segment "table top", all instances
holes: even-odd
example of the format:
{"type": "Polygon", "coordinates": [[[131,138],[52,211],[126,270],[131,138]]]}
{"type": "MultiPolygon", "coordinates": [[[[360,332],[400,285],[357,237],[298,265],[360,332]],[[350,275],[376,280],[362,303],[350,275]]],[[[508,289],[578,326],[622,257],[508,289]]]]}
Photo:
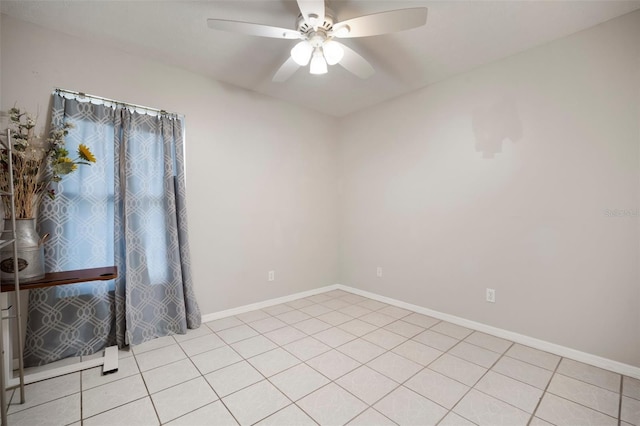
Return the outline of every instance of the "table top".
{"type": "MultiPolygon", "coordinates": [[[[105,267],[86,269],[58,272],[48,273],[41,279],[36,281],[25,283],[20,282],[20,289],[24,290],[51,287],[60,285],[73,284],[92,281],[102,281],[115,279],[118,275],[116,266],[105,267]]],[[[15,287],[13,281],[1,282],[1,292],[14,291],[15,287]]]]}

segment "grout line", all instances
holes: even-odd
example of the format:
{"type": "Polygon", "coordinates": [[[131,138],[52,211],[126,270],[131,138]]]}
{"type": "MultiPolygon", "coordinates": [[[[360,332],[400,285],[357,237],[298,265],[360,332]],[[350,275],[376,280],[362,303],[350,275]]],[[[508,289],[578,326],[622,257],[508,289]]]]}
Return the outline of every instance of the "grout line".
{"type": "MultiPolygon", "coordinates": [[[[588,382],[577,377],[571,376],[567,374],[559,372],[556,372],[554,369],[554,374],[558,374],[580,382],[587,385],[593,386],[606,391],[613,393],[619,393],[617,392],[594,383],[588,382]]],[[[622,382],[624,376],[617,373],[611,373],[616,374],[620,376],[620,381],[622,382]]]]}
{"type": "MultiPolygon", "coordinates": [[[[142,371],[140,367],[136,356],[134,352],[132,351],[131,350],[138,372],[147,392],[147,396],[149,399],[151,403],[157,418],[158,422],[158,424],[162,424],[159,414],[154,401],[149,390],[145,379],[142,371]]],[[[181,346],[180,349],[182,350],[181,346]]],[[[174,340],[175,342],[175,337],[174,340]]]]}
{"type": "Polygon", "coordinates": [[[253,425],[255,425],[260,422],[271,417],[284,410],[293,406],[294,406],[299,409],[306,415],[310,418],[309,419],[317,425],[320,426],[318,422],[314,419],[300,407],[294,402],[284,407],[277,410],[266,417],[257,421],[257,422],[253,423],[253,425]]]}
{"type": "MultiPolygon", "coordinates": [[[[458,415],[470,421],[472,420],[468,419],[460,414],[453,411],[460,402],[473,390],[480,391],[474,387],[485,377],[488,372],[492,370],[499,361],[504,357],[506,353],[513,345],[513,342],[497,360],[488,368],[486,370],[478,380],[471,386],[465,384],[465,386],[468,386],[469,388],[461,398],[459,398],[457,402],[451,407],[450,412],[453,412],[458,415]]],[[[503,400],[494,397],[490,395],[489,396],[509,405],[512,405],[503,400]]],[[[448,353],[454,347],[458,345],[456,344],[445,353],[448,353]]],[[[476,422],[471,422],[474,423],[476,422]]]]}
{"type": "MultiPolygon", "coordinates": [[[[274,384],[270,381],[268,377],[261,372],[261,371],[256,368],[250,363],[245,358],[245,361],[261,375],[267,383],[268,383],[279,392],[288,400],[293,404],[295,402],[291,400],[291,398],[283,392],[274,384]]],[[[265,419],[274,414],[275,413],[271,413],[266,416],[260,419],[259,418],[256,422],[252,423],[255,424],[265,419]]],[[[261,382],[262,380],[252,385],[249,386],[252,386],[256,384],[261,382]]],[[[285,408],[292,404],[286,404],[288,405],[282,408],[285,408]]],[[[239,424],[240,424],[239,420],[238,423],[239,424]]],[[[284,371],[287,369],[283,370],[284,371]]],[[[226,408],[226,403],[225,406],[226,408]]]]}
{"type": "MultiPolygon", "coordinates": [[[[187,415],[216,402],[219,401],[221,402],[229,414],[233,417],[235,422],[239,423],[231,411],[222,400],[222,399],[209,382],[200,371],[195,364],[191,359],[185,352],[185,355],[187,355],[187,358],[198,372],[201,376],[194,378],[190,379],[161,390],[155,393],[164,391],[171,388],[197,379],[202,378],[209,387],[214,393],[217,399],[214,401],[184,413],[176,418],[170,420],[170,422],[187,415]]],[[[155,410],[155,405],[153,399],[149,393],[150,398],[155,410]]],[[[160,421],[159,416],[156,409],[156,414],[158,418],[159,424],[163,424],[160,421]]],[[[179,360],[169,364],[164,365],[169,365],[183,360],[179,360]]],[[[214,350],[224,347],[225,346],[221,346],[221,347],[213,349],[214,350]]],[[[234,349],[229,346],[225,344],[225,345],[230,347],[232,351],[234,349]]],[[[220,339],[220,337],[216,335],[216,337],[220,339]]],[[[146,370],[151,372],[153,370],[146,370]]],[[[215,335],[215,332],[211,332],[215,335]]],[[[236,364],[234,363],[229,365],[236,364]]],[[[156,368],[163,367],[161,366],[156,368]]],[[[200,354],[195,354],[198,355],[200,354]]],[[[146,386],[146,381],[145,384],[146,386]]]]}
{"type": "MultiPolygon", "coordinates": [[[[616,418],[610,414],[604,412],[599,409],[589,406],[577,401],[575,401],[566,396],[561,395],[545,389],[545,392],[570,402],[574,404],[579,405],[588,409],[607,416],[612,418],[616,418]]],[[[561,373],[556,372],[553,376],[558,375],[566,377],[573,379],[572,377],[566,376],[561,373]]],[[[615,392],[603,388],[599,388],[604,390],[615,394],[615,392]]],[[[619,410],[618,419],[620,416],[620,408],[619,410]]],[[[589,383],[583,382],[588,385],[590,385],[589,383]]],[[[622,395],[620,395],[620,399],[622,399],[622,395]]],[[[594,386],[596,385],[591,385],[594,386]]]]}
{"type": "MultiPolygon", "coordinates": [[[[547,393],[556,397],[564,400],[572,404],[574,404],[595,412],[599,414],[610,418],[611,419],[617,420],[616,418],[612,416],[601,411],[597,410],[592,407],[587,406],[563,396],[557,395],[551,392],[545,392],[545,394],[547,393]]],[[[546,421],[550,423],[549,421],[545,420],[546,421]]]]}
{"type": "MultiPolygon", "coordinates": [[[[478,392],[504,403],[518,410],[523,412],[531,417],[532,413],[529,412],[508,402],[503,400],[496,396],[490,394],[482,390],[478,389],[474,386],[472,389],[478,392]]],[[[542,397],[541,395],[540,400],[542,397]]]]}
{"type": "MultiPolygon", "coordinates": [[[[189,357],[185,358],[184,358],[173,361],[171,361],[165,364],[144,371],[144,372],[140,370],[138,365],[138,372],[137,374],[140,374],[143,378],[144,380],[144,376],[143,373],[146,373],[154,371],[159,369],[165,367],[184,361],[186,359],[191,359],[189,357]]],[[[174,386],[170,386],[168,387],[155,392],[153,393],[156,393],[162,390],[167,389],[174,386]]],[[[122,377],[123,378],[130,377],[136,374],[131,375],[122,377]]],[[[93,388],[98,387],[103,385],[100,385],[93,388]]],[[[137,365],[137,361],[136,359],[136,363],[137,365]]],[[[107,384],[109,383],[104,383],[107,384]]]]}
{"type": "MultiPolygon", "coordinates": [[[[508,358],[521,362],[540,369],[553,373],[557,367],[559,363],[560,362],[556,363],[556,367],[553,368],[555,369],[550,369],[543,367],[540,366],[519,358],[517,358],[513,356],[506,353],[504,355],[508,358]]],[[[537,349],[533,348],[531,348],[537,351],[539,351],[537,349]]]]}
{"type": "MultiPolygon", "coordinates": [[[[341,387],[336,383],[330,379],[330,381],[324,385],[314,390],[308,394],[298,399],[297,401],[300,401],[305,398],[312,394],[332,384],[337,386],[344,391],[348,393],[360,401],[367,405],[367,408],[359,412],[354,416],[346,421],[345,424],[361,414],[369,408],[371,407],[365,402],[347,390],[341,387]]],[[[320,425],[320,423],[295,402],[293,403],[299,408],[316,423],[320,425]]]]}
{"type": "Polygon", "coordinates": [[[150,395],[147,394],[147,395],[133,399],[125,403],[115,406],[111,408],[92,415],[82,420],[85,420],[93,418],[104,414],[132,403],[135,402],[139,401],[146,398],[150,398],[150,395]]]}
{"type": "MultiPolygon", "coordinates": [[[[240,423],[236,417],[223,400],[223,399],[220,395],[213,387],[209,381],[205,378],[206,383],[207,383],[217,397],[220,402],[226,410],[232,417],[237,424],[240,425],[240,423]]],[[[188,412],[184,415],[189,414],[188,412]]]]}
{"type": "MultiPolygon", "coordinates": [[[[57,396],[52,399],[36,404],[32,406],[20,409],[16,411],[10,412],[12,413],[7,412],[7,417],[8,416],[27,411],[40,406],[75,395],[82,392],[80,390],[77,392],[75,392],[61,396],[57,396]]],[[[7,411],[12,407],[19,407],[23,404],[17,403],[7,405],[7,411]]],[[[30,383],[25,386],[33,385],[37,383],[42,383],[52,379],[46,379],[34,383],[30,383]]],[[[15,393],[16,388],[11,390],[14,391],[12,398],[19,398],[15,393]]],[[[76,373],[78,372],[74,372],[59,376],[56,377],[61,377],[72,374],[76,373]]],[[[27,404],[26,399],[26,394],[25,397],[25,404],[27,404]]]]}
{"type": "Polygon", "coordinates": [[[554,370],[548,382],[543,391],[543,393],[538,402],[532,413],[529,421],[527,425],[528,426],[529,426],[531,422],[535,416],[546,393],[547,393],[549,387],[564,357],[561,357],[554,370]]]}
{"type": "MultiPolygon", "coordinates": [[[[513,358],[506,354],[509,348],[502,354],[500,354],[501,356],[493,363],[491,367],[486,367],[473,361],[467,360],[449,352],[454,347],[458,345],[456,344],[448,350],[444,352],[449,354],[449,355],[470,363],[471,363],[482,368],[487,369],[491,371],[496,374],[506,377],[510,379],[526,385],[535,388],[535,389],[545,391],[540,388],[517,378],[512,377],[508,375],[495,370],[493,370],[493,368],[501,359],[506,357],[507,358],[514,359],[517,361],[522,361],[517,359],[513,358]]],[[[528,364],[532,366],[540,368],[548,372],[552,372],[551,371],[535,365],[527,363],[528,364]]],[[[462,384],[466,386],[469,386],[453,378],[449,377],[451,379],[457,381],[462,384]]],[[[469,343],[463,340],[458,343],[462,342],[469,343]]],[[[481,393],[483,391],[477,390],[481,393]]],[[[523,409],[518,408],[521,410],[523,409]]],[[[438,373],[441,374],[443,373],[438,373]]],[[[549,381],[551,380],[550,378],[549,381]]],[[[502,401],[505,402],[507,401],[502,401]]]]}
{"type": "Polygon", "coordinates": [[[610,393],[622,395],[621,393],[617,392],[589,382],[587,382],[578,378],[559,372],[555,372],[555,374],[565,377],[569,379],[574,380],[588,386],[591,386],[610,393]]]}

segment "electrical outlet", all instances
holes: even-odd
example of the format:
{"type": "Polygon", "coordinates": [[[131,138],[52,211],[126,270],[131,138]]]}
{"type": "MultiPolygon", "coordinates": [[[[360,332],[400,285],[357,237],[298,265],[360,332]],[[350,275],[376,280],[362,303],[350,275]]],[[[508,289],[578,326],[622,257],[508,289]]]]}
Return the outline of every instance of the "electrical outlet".
{"type": "Polygon", "coordinates": [[[268,281],[275,281],[275,271],[269,271],[268,274],[268,281]]]}
{"type": "Polygon", "coordinates": [[[486,291],[486,301],[491,303],[495,303],[496,291],[495,289],[487,288],[486,291]]]}
{"type": "Polygon", "coordinates": [[[381,278],[382,276],[382,267],[379,267],[378,265],[376,273],[377,277],[381,278]]]}

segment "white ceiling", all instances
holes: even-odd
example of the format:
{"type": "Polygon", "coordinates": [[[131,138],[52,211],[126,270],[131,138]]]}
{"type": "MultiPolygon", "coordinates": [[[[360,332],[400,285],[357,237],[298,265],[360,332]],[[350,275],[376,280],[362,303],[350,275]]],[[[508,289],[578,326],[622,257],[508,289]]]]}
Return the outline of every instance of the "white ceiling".
{"type": "Polygon", "coordinates": [[[46,27],[194,71],[212,78],[336,116],[342,116],[484,64],[573,33],[640,8],[640,0],[630,1],[472,1],[334,0],[327,3],[334,11],[338,21],[366,14],[401,8],[424,6],[430,10],[426,26],[406,32],[344,41],[373,64],[376,74],[367,80],[360,80],[339,66],[330,67],[328,75],[314,76],[301,67],[286,83],[272,83],[271,78],[296,41],[260,38],[207,29],[206,18],[215,18],[246,21],[294,29],[298,10],[295,0],[159,1],[4,1],[0,3],[2,13],[46,27]]]}

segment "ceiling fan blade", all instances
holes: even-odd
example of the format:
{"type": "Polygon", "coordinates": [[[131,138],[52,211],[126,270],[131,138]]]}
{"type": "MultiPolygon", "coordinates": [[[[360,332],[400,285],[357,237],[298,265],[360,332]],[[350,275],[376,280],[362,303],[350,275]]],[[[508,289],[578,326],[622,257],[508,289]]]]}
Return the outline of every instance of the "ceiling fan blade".
{"type": "Polygon", "coordinates": [[[304,19],[307,24],[315,29],[316,28],[323,23],[325,16],[325,7],[324,0],[297,0],[298,6],[304,19]]]}
{"type": "Polygon", "coordinates": [[[249,35],[265,37],[285,39],[300,39],[301,35],[298,31],[282,28],[246,22],[216,19],[208,19],[207,21],[208,27],[213,29],[244,34],[249,35]]]}
{"type": "Polygon", "coordinates": [[[298,69],[300,67],[290,56],[278,70],[274,75],[272,79],[273,82],[283,82],[290,78],[298,69]]]}
{"type": "Polygon", "coordinates": [[[344,49],[344,55],[339,64],[347,70],[362,79],[366,79],[373,75],[375,72],[372,66],[359,54],[344,44],[336,42],[344,49]]]}
{"type": "Polygon", "coordinates": [[[334,24],[332,33],[335,37],[342,38],[350,38],[371,36],[402,31],[422,26],[426,24],[427,14],[427,8],[410,8],[384,12],[358,17],[334,24]],[[339,31],[347,27],[349,31],[339,31]]]}

